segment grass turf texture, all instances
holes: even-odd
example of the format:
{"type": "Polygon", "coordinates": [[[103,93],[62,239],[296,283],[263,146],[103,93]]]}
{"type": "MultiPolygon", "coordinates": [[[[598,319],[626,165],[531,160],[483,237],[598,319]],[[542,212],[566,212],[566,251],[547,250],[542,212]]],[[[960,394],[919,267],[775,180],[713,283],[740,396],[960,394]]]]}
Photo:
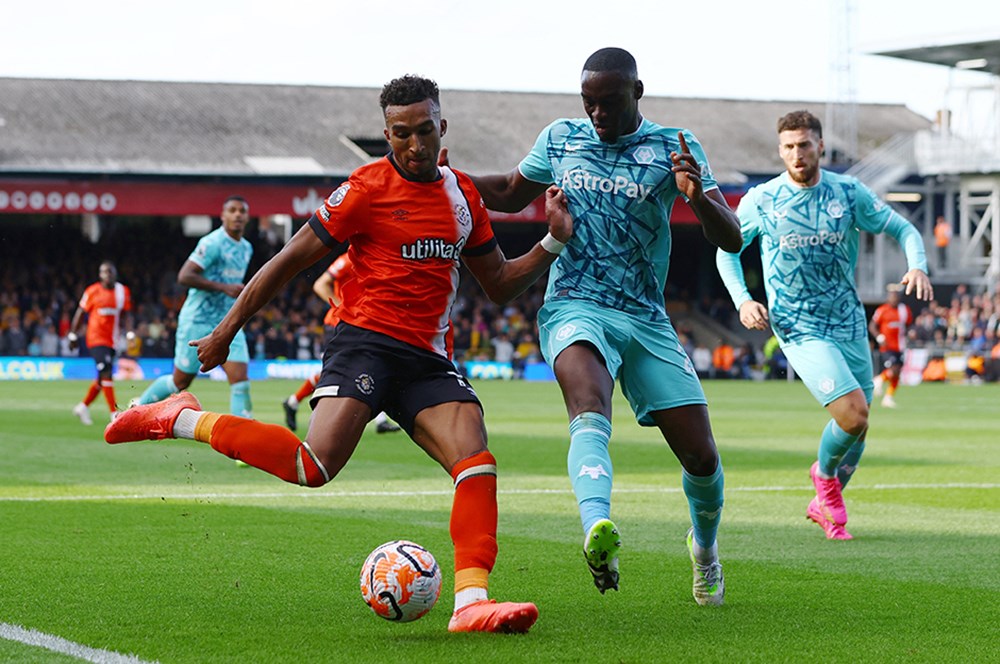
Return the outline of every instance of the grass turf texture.
{"type": "MultiPolygon", "coordinates": [[[[807,473],[826,417],[800,383],[706,382],[713,425],[726,470],[727,500],[719,541],[728,589],[724,608],[696,606],[684,538],[689,522],[677,463],[654,429],[638,428],[621,396],[616,396],[612,457],[615,464],[614,518],[623,535],[621,592],[599,595],[580,554],[582,533],[565,469],[566,419],[556,384],[478,382],[500,471],[500,555],[490,591],[494,598],[537,602],[541,618],[528,635],[452,635],[445,630],[452,606],[453,564],[448,528],[452,489],[449,477],[402,434],[376,435],[372,426],[343,474],[321,490],[301,489],[227,459],[198,443],[170,441],[108,446],[100,437],[108,416],[100,399],[91,407],[96,425],[84,428],[69,411],[87,388],[83,381],[0,384],[0,620],[93,647],[163,662],[293,662],[402,660],[416,662],[588,661],[596,656],[607,662],[998,661],[1000,568],[999,387],[924,386],[900,389],[896,411],[873,406],[867,456],[846,494],[854,542],[831,542],[803,515],[812,491],[807,473]],[[407,626],[388,623],[374,616],[360,599],[357,572],[372,547],[397,538],[412,539],[434,552],[445,573],[441,599],[428,616],[407,626]]],[[[298,385],[290,381],[267,381],[251,386],[258,418],[283,423],[280,401],[298,385]]],[[[72,658],[0,639],[0,661],[65,662],[72,658]]],[[[228,409],[228,387],[201,379],[193,387],[208,409],[228,409]]],[[[118,383],[118,397],[123,404],[145,386],[118,383]]],[[[303,436],[309,407],[300,414],[303,436]]]]}

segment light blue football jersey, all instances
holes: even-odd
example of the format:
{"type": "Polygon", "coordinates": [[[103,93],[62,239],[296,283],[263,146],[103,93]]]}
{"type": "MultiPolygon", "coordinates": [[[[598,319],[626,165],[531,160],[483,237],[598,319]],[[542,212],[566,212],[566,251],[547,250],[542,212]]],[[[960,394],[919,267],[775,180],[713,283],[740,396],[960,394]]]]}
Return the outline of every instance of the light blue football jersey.
{"type": "Polygon", "coordinates": [[[611,144],[601,142],[588,119],[559,119],[541,131],[531,152],[519,163],[519,172],[527,179],[542,183],[554,183],[564,190],[574,222],[574,234],[550,270],[546,299],[564,298],[587,300],[651,320],[667,320],[663,296],[669,265],[671,238],[668,220],[674,202],[679,195],[669,154],[680,151],[678,135],[682,130],[689,149],[701,166],[704,191],[718,188],[703,151],[695,136],[686,130],[663,127],[643,118],[638,129],[611,144]]]}
{"type": "MultiPolygon", "coordinates": [[[[253,251],[251,243],[245,238],[236,241],[227,234],[224,228],[220,227],[201,238],[188,259],[203,268],[202,276],[209,280],[221,283],[231,284],[242,283],[250,263],[253,251]]],[[[222,292],[190,288],[178,318],[179,325],[192,323],[218,325],[236,300],[222,292]]]]}
{"type": "MultiPolygon", "coordinates": [[[[744,250],[754,238],[759,238],[765,285],[772,328],[780,340],[793,341],[811,337],[836,341],[856,340],[867,336],[866,316],[856,288],[855,271],[858,255],[859,229],[876,234],[884,230],[895,212],[869,189],[854,177],[821,169],[820,181],[813,187],[800,187],[785,173],[749,190],[738,206],[744,250]]],[[[737,307],[750,297],[744,285],[738,255],[718,253],[720,271],[737,307]],[[740,278],[734,279],[737,269],[740,278]]]]}

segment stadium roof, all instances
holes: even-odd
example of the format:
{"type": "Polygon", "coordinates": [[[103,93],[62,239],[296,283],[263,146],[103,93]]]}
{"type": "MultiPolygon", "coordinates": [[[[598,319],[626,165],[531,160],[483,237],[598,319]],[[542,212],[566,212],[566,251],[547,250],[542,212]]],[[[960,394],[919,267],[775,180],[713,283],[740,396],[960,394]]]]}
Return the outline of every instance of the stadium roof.
{"type": "Polygon", "coordinates": [[[965,39],[956,43],[929,43],[925,45],[878,51],[873,54],[925,63],[936,64],[953,68],[987,72],[996,75],[1000,75],[1000,37],[965,39]]]}
{"type": "MultiPolygon", "coordinates": [[[[381,142],[383,122],[378,105],[379,89],[280,85],[0,78],[0,174],[63,175],[242,177],[343,177],[372,158],[365,152],[381,142]]],[[[445,141],[455,167],[474,173],[505,172],[514,167],[532,145],[538,132],[554,118],[582,116],[581,102],[577,94],[443,90],[443,115],[449,122],[445,141]]],[[[775,121],[789,110],[808,108],[823,119],[826,104],[816,102],[647,97],[639,104],[644,115],[657,123],[691,129],[704,145],[719,183],[740,186],[748,175],[774,174],[782,169],[776,150],[775,121]]],[[[896,134],[927,128],[930,121],[900,105],[862,104],[858,106],[859,158],[896,134]]],[[[836,147],[836,138],[826,135],[827,147],[836,147]]]]}

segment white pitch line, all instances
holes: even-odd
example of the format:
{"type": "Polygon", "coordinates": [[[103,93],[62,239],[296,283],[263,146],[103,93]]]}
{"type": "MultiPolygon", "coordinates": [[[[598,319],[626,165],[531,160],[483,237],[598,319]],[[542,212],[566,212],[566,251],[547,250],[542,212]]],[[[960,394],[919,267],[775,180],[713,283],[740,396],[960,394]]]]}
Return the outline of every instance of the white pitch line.
{"type": "MultiPolygon", "coordinates": [[[[41,496],[0,496],[0,502],[67,502],[144,500],[167,499],[182,500],[237,499],[270,499],[281,498],[302,499],[325,498],[434,496],[450,496],[454,491],[444,490],[401,491],[304,491],[300,493],[274,492],[222,492],[170,493],[156,492],[145,494],[69,495],[41,496]]],[[[923,484],[913,483],[909,484],[899,484],[851,485],[852,492],[919,489],[924,490],[949,489],[1000,489],[1000,483],[951,483],[923,484]]],[[[815,489],[807,485],[777,486],[726,487],[726,493],[745,492],[750,493],[763,492],[810,492],[815,489]]],[[[681,493],[682,489],[677,487],[614,488],[615,494],[636,494],[681,493]]],[[[499,495],[525,495],[570,494],[570,489],[507,489],[498,491],[499,495]]]]}
{"type": "Polygon", "coordinates": [[[96,664],[156,664],[141,659],[134,655],[124,655],[110,651],[88,647],[56,636],[6,623],[0,623],[0,638],[42,648],[51,651],[70,656],[96,664]]]}

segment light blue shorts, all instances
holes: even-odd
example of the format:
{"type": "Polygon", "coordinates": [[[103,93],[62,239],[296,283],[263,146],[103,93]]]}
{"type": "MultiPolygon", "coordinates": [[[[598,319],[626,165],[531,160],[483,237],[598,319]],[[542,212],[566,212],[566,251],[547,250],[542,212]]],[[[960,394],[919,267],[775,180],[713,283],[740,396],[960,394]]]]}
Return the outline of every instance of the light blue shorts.
{"type": "Polygon", "coordinates": [[[792,342],[782,343],[781,348],[795,372],[803,381],[813,395],[824,407],[838,398],[860,388],[864,393],[866,399],[870,404],[873,392],[873,381],[871,351],[866,338],[853,341],[836,341],[811,338],[792,342]]]}
{"type": "Polygon", "coordinates": [[[595,347],[603,358],[608,371],[620,384],[622,392],[630,404],[639,423],[644,426],[654,426],[650,412],[695,404],[706,405],[705,396],[694,368],[669,321],[649,322],[619,311],[606,308],[592,302],[575,300],[556,300],[543,305],[538,315],[541,351],[551,367],[560,353],[573,343],[588,342],[595,347]]]}
{"type": "MultiPolygon", "coordinates": [[[[188,345],[189,341],[205,337],[214,330],[215,325],[195,324],[178,324],[175,345],[174,365],[176,369],[188,374],[198,374],[201,364],[197,356],[197,348],[188,345]]],[[[245,333],[241,329],[231,343],[227,362],[235,362],[248,363],[250,358],[245,333]]]]}

